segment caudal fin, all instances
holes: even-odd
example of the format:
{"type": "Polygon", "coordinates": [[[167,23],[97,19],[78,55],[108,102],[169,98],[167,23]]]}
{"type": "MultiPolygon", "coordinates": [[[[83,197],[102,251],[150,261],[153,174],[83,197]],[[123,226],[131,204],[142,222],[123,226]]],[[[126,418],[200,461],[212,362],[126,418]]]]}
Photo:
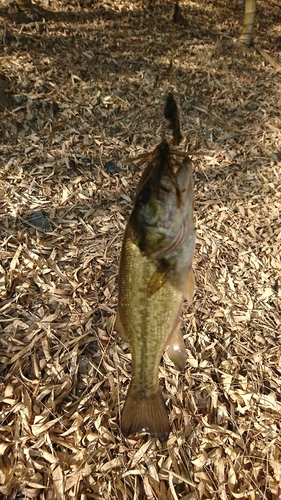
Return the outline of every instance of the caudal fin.
{"type": "Polygon", "coordinates": [[[167,441],[170,431],[170,426],[166,406],[160,392],[155,393],[146,398],[140,396],[139,393],[133,390],[132,386],[130,386],[121,416],[121,429],[124,436],[126,437],[133,433],[140,432],[149,432],[153,437],[157,437],[162,442],[167,441]]]}

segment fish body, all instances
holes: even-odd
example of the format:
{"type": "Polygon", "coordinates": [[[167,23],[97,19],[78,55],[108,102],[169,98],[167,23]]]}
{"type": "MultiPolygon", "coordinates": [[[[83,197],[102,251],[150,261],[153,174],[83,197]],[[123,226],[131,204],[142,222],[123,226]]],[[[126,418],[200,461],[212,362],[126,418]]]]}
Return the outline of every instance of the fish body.
{"type": "Polygon", "coordinates": [[[195,231],[193,221],[193,208],[194,198],[191,161],[187,158],[174,174],[168,142],[163,141],[156,150],[154,159],[145,170],[138,187],[134,207],[125,231],[122,249],[119,276],[119,295],[116,328],[120,335],[129,341],[132,355],[132,379],[121,416],[121,429],[125,437],[137,431],[145,431],[163,441],[167,440],[170,430],[167,410],[159,390],[158,375],[160,361],[165,348],[171,358],[180,369],[184,368],[186,356],[183,340],[179,327],[179,322],[184,298],[192,300],[194,285],[192,265],[195,237],[195,231]]]}

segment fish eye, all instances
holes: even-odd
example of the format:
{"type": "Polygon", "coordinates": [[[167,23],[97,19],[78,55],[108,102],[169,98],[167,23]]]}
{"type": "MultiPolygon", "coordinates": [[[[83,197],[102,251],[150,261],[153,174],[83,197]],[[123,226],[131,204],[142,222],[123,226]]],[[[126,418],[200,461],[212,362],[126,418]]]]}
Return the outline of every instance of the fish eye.
{"type": "Polygon", "coordinates": [[[145,204],[147,204],[150,198],[151,194],[151,190],[148,188],[144,188],[140,193],[138,198],[138,202],[145,204]]]}

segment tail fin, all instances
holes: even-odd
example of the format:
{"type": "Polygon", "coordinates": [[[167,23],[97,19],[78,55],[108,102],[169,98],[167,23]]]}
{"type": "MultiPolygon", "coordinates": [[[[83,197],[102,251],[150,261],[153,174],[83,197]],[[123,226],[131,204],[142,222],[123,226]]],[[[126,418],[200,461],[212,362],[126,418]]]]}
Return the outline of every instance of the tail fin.
{"type": "Polygon", "coordinates": [[[169,421],[166,407],[164,401],[160,392],[156,392],[145,398],[139,394],[139,392],[134,391],[131,384],[129,388],[127,396],[121,416],[121,429],[124,436],[126,437],[133,433],[142,431],[150,433],[153,437],[157,437],[162,442],[167,441],[170,431],[169,421]]]}

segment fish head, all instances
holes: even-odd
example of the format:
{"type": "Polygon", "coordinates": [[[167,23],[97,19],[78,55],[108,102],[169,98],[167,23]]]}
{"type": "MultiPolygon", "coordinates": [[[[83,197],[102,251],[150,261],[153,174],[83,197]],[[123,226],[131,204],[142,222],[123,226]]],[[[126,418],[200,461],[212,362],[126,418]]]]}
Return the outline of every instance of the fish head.
{"type": "Polygon", "coordinates": [[[159,259],[181,247],[193,226],[193,216],[194,194],[193,188],[192,165],[189,158],[185,158],[175,172],[171,159],[171,156],[165,147],[169,145],[164,142],[163,148],[155,159],[148,166],[138,186],[134,207],[131,215],[130,222],[134,239],[143,255],[155,259],[159,259]]]}

